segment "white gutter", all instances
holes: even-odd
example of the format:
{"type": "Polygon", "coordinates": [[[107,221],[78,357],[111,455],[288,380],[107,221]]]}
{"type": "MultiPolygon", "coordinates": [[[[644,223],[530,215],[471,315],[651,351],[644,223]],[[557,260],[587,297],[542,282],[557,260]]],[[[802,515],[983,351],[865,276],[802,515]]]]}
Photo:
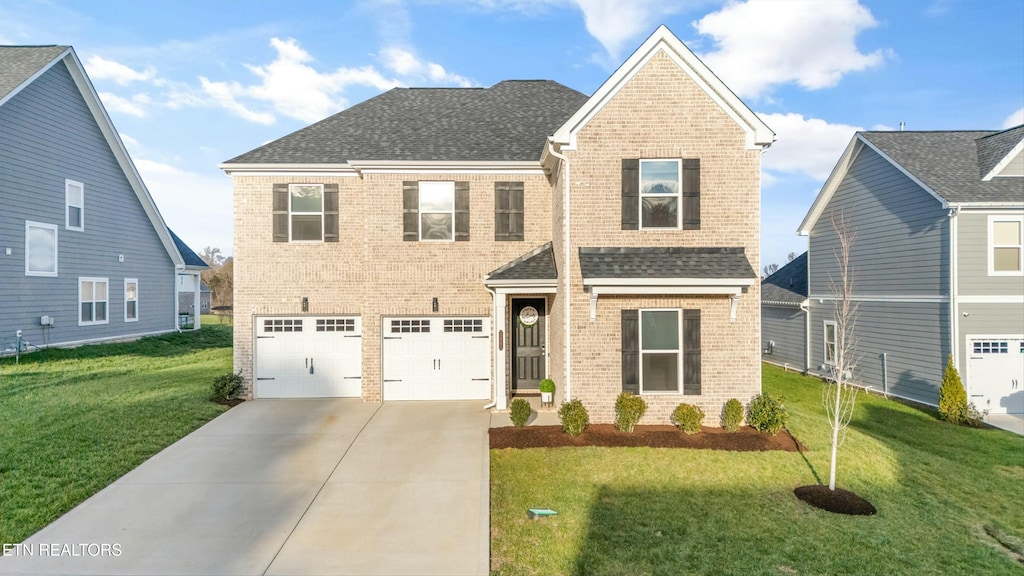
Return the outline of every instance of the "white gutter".
{"type": "Polygon", "coordinates": [[[570,247],[570,177],[569,162],[567,157],[555,151],[552,139],[549,136],[547,149],[550,154],[563,162],[565,169],[563,200],[563,212],[564,260],[563,264],[564,332],[565,396],[565,402],[571,401],[571,363],[570,328],[571,314],[570,305],[571,301],[570,292],[570,266],[571,262],[570,247]]]}
{"type": "Polygon", "coordinates": [[[954,366],[958,367],[959,373],[964,373],[965,366],[958,366],[959,352],[958,346],[959,342],[959,313],[958,290],[958,217],[960,210],[960,206],[950,207],[949,216],[950,267],[950,320],[951,352],[954,366]]]}
{"type": "Polygon", "coordinates": [[[811,359],[811,322],[809,306],[809,301],[806,300],[798,306],[805,314],[805,363],[804,374],[808,373],[810,369],[811,359]]]}

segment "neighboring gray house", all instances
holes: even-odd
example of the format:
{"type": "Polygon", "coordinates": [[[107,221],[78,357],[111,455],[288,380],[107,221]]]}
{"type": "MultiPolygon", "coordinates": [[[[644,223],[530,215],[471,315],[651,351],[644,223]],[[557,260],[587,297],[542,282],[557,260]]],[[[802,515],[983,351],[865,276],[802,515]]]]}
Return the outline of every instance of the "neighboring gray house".
{"type": "Polygon", "coordinates": [[[807,253],[804,252],[761,282],[761,326],[762,360],[785,368],[806,372],[809,366],[808,344],[807,309],[808,282],[807,253]]]}
{"type": "Polygon", "coordinates": [[[852,251],[858,308],[855,380],[875,390],[935,406],[947,355],[952,354],[973,404],[992,413],[1024,413],[1024,125],[1002,131],[857,132],[801,224],[798,233],[809,236],[809,343],[810,371],[821,373],[830,361],[832,340],[830,276],[835,276],[837,237],[829,215],[842,213],[857,235],[852,251]]]}
{"type": "Polygon", "coordinates": [[[0,283],[0,352],[50,345],[63,345],[134,337],[171,331],[177,329],[176,277],[180,274],[199,276],[199,269],[184,260],[137,172],[73,49],[67,46],[0,47],[0,283]]]}

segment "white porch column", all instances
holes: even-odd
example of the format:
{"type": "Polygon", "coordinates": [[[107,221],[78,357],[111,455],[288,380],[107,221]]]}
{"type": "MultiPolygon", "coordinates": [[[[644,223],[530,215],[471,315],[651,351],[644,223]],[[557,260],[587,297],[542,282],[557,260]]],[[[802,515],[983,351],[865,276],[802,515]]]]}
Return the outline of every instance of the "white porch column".
{"type": "Polygon", "coordinates": [[[495,400],[497,410],[507,410],[508,400],[506,377],[507,353],[510,340],[506,330],[506,294],[496,290],[493,297],[493,307],[495,318],[495,326],[493,342],[495,400]]]}
{"type": "Polygon", "coordinates": [[[201,275],[198,273],[194,273],[194,280],[195,290],[193,294],[194,330],[200,330],[201,300],[201,275]]]}

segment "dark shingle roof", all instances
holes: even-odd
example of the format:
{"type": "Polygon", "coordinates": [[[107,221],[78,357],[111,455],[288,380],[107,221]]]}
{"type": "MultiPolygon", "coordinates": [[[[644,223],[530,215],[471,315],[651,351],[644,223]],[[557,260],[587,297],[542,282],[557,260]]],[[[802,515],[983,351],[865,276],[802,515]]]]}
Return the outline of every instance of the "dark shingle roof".
{"type": "Polygon", "coordinates": [[[1024,137],[1024,125],[1023,125],[981,138],[977,142],[979,167],[980,171],[979,176],[984,177],[1001,161],[1008,155],[1011,151],[1024,137]]]}
{"type": "Polygon", "coordinates": [[[552,248],[552,243],[548,242],[540,247],[506,264],[491,272],[488,276],[487,281],[502,280],[553,280],[558,278],[552,248]]]}
{"type": "Polygon", "coordinates": [[[765,279],[761,282],[761,302],[766,303],[782,303],[796,305],[806,301],[808,293],[808,257],[806,251],[765,279]]]}
{"type": "Polygon", "coordinates": [[[261,147],[229,160],[227,164],[297,163],[302,164],[341,163],[353,160],[438,161],[521,161],[538,160],[541,156],[546,139],[586,102],[587,96],[553,81],[503,81],[489,88],[395,88],[261,147]]]}
{"type": "Polygon", "coordinates": [[[209,266],[172,231],[169,228],[168,230],[177,249],[181,255],[186,266],[193,267],[208,268],[209,266]]]}
{"type": "Polygon", "coordinates": [[[984,131],[886,132],[861,132],[864,138],[947,201],[953,203],[992,202],[1024,202],[1024,178],[995,178],[986,182],[982,181],[981,155],[985,163],[991,162],[993,166],[1002,158],[992,161],[995,154],[1009,144],[1011,148],[1024,137],[1024,131],[1019,127],[1002,132],[984,131]],[[993,144],[987,143],[987,137],[999,136],[993,144]],[[1016,137],[1016,142],[1008,143],[1016,137]]]}
{"type": "Polygon", "coordinates": [[[601,248],[581,247],[579,253],[581,271],[583,278],[686,278],[719,279],[753,278],[757,277],[747,259],[743,248],[703,247],[651,247],[633,248],[605,247],[601,248]]]}
{"type": "Polygon", "coordinates": [[[0,99],[4,98],[38,71],[51,62],[64,51],[68,49],[68,46],[0,46],[0,99]]]}

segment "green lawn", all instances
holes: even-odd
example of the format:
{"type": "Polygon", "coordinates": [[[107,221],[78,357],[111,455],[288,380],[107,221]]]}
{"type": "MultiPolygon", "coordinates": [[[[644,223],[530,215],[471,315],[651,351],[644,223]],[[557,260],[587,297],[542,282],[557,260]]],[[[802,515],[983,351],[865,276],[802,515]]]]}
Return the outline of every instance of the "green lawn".
{"type": "Polygon", "coordinates": [[[72,349],[50,349],[22,356],[17,365],[14,358],[0,359],[0,543],[17,543],[169,445],[224,411],[225,407],[207,401],[212,377],[231,371],[231,325],[211,322],[198,331],[147,338],[135,342],[84,346],[72,349]]]}
{"type": "Polygon", "coordinates": [[[642,448],[491,450],[491,573],[503,575],[851,574],[1022,574],[1022,566],[986,533],[986,528],[1015,549],[1024,537],[1024,438],[999,430],[957,428],[935,419],[935,414],[866,394],[859,395],[856,413],[839,457],[838,485],[864,496],[880,510],[876,517],[840,516],[814,509],[794,498],[792,488],[828,479],[829,433],[820,404],[821,387],[818,381],[766,365],[763,370],[764,391],[783,395],[791,415],[790,431],[811,449],[806,453],[740,453],[642,448]],[[526,508],[551,507],[559,516],[537,521],[527,519],[526,508]]]}

